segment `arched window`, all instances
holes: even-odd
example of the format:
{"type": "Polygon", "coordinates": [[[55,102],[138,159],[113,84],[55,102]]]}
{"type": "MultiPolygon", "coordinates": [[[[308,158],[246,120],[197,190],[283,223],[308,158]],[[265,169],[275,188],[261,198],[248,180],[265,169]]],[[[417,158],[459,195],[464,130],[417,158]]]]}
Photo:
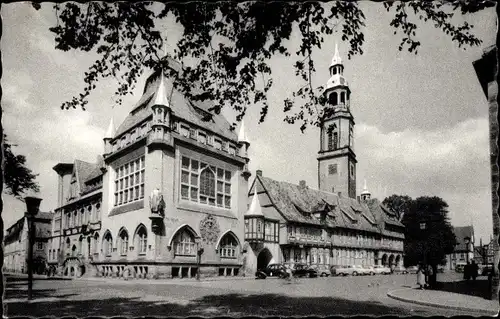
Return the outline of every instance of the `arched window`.
{"type": "Polygon", "coordinates": [[[221,259],[222,258],[237,258],[237,251],[238,245],[237,241],[234,236],[234,235],[230,234],[226,234],[221,240],[219,247],[219,251],[221,259]]]}
{"type": "Polygon", "coordinates": [[[112,237],[110,232],[109,231],[104,235],[103,240],[103,245],[104,255],[108,257],[110,257],[112,252],[113,246],[112,237]]]}
{"type": "Polygon", "coordinates": [[[341,104],[345,104],[345,92],[341,92],[340,99],[341,104]]]}
{"type": "Polygon", "coordinates": [[[136,242],[138,254],[142,255],[146,254],[147,250],[147,231],[145,226],[141,224],[137,229],[136,232],[136,242]]]}
{"type": "Polygon", "coordinates": [[[338,104],[338,96],[337,92],[332,92],[334,93],[330,94],[329,99],[330,104],[334,106],[338,104]]]}
{"type": "Polygon", "coordinates": [[[200,175],[200,200],[202,203],[206,203],[208,198],[208,200],[209,204],[214,205],[215,205],[215,175],[213,171],[208,167],[204,169],[200,175]]]}
{"type": "Polygon", "coordinates": [[[76,227],[78,224],[78,211],[74,211],[73,218],[73,225],[71,226],[76,227]]]}
{"type": "Polygon", "coordinates": [[[174,239],[174,247],[175,255],[193,256],[196,254],[195,243],[195,239],[193,235],[187,228],[182,228],[176,235],[174,239]]]}
{"type": "Polygon", "coordinates": [[[70,248],[70,240],[68,237],[66,240],[66,249],[69,250],[70,248]]]}
{"type": "Polygon", "coordinates": [[[101,214],[101,208],[100,210],[101,206],[100,203],[98,203],[96,204],[95,219],[93,220],[98,221],[101,219],[100,212],[101,214]]]}
{"type": "Polygon", "coordinates": [[[129,238],[128,233],[125,229],[122,229],[119,234],[119,243],[120,255],[127,255],[128,249],[129,238]]]}
{"type": "Polygon", "coordinates": [[[80,254],[83,252],[83,236],[80,236],[79,238],[77,250],[78,250],[77,253],[80,254]]]}
{"type": "Polygon", "coordinates": [[[99,237],[98,233],[96,233],[93,238],[94,243],[93,246],[93,252],[94,254],[98,254],[99,250],[98,252],[98,247],[99,237]]]}

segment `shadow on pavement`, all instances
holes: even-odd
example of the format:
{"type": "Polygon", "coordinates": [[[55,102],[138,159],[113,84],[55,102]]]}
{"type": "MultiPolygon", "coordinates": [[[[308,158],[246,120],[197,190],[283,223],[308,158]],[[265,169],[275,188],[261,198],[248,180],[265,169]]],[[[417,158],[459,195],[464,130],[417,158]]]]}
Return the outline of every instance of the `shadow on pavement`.
{"type": "Polygon", "coordinates": [[[437,282],[436,288],[434,290],[450,292],[455,293],[468,295],[488,299],[489,295],[489,283],[487,278],[488,277],[474,280],[466,281],[467,280],[448,282],[437,282]]]}
{"type": "MultiPolygon", "coordinates": [[[[27,284],[28,278],[25,276],[18,276],[6,275],[4,276],[5,278],[7,283],[20,282],[26,282],[27,284]]],[[[69,281],[73,280],[71,278],[55,277],[48,277],[50,278],[44,277],[36,277],[35,276],[34,281],[69,281]]]]}
{"type": "MultiPolygon", "coordinates": [[[[25,302],[8,302],[6,315],[11,316],[30,316],[34,317],[49,316],[115,316],[123,313],[129,316],[215,316],[279,316],[334,315],[357,315],[361,314],[378,315],[404,315],[419,314],[419,310],[411,312],[407,309],[384,305],[378,302],[366,302],[327,297],[293,297],[274,294],[229,294],[225,295],[209,295],[192,301],[188,304],[180,304],[172,302],[143,301],[138,298],[108,298],[84,300],[68,300],[60,299],[50,302],[41,301],[29,304],[25,302]]],[[[50,294],[50,291],[41,291],[40,295],[50,294]]]]}
{"type": "MultiPolygon", "coordinates": [[[[16,284],[8,286],[4,293],[4,299],[26,299],[28,294],[27,287],[24,283],[23,285],[16,284]]],[[[48,298],[52,298],[63,299],[74,296],[78,294],[57,294],[57,290],[53,289],[33,289],[32,293],[33,299],[48,298]]]]}

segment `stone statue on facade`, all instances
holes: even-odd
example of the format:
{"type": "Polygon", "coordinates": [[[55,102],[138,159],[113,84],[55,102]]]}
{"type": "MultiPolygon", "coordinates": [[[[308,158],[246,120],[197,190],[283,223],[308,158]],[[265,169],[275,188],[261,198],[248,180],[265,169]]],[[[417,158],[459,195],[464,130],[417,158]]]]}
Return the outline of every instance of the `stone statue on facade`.
{"type": "Polygon", "coordinates": [[[165,203],[163,199],[163,196],[159,190],[160,189],[154,189],[151,194],[149,199],[151,211],[152,215],[155,215],[164,216],[165,203]]]}

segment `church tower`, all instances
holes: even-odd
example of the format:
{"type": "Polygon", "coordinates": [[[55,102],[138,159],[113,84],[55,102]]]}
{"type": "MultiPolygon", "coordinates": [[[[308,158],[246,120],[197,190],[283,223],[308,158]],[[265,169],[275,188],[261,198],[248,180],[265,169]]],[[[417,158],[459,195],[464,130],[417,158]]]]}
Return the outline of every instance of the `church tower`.
{"type": "Polygon", "coordinates": [[[327,104],[326,109],[333,110],[333,112],[328,112],[320,128],[320,149],[318,153],[318,181],[320,190],[329,192],[340,193],[344,196],[348,196],[352,198],[356,198],[356,156],[354,150],[354,120],[350,110],[350,90],[348,84],[343,75],[344,67],[336,43],[334,56],[329,67],[330,74],[330,78],[323,93],[327,99],[327,104]]]}

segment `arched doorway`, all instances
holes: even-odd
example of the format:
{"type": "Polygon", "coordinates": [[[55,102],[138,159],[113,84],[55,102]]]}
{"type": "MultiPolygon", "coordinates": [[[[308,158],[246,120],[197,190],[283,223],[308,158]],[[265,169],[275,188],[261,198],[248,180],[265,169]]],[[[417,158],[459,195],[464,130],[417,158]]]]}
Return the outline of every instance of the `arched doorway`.
{"type": "Polygon", "coordinates": [[[396,266],[400,266],[401,262],[401,255],[397,255],[395,260],[396,266]]]}
{"type": "Polygon", "coordinates": [[[387,266],[387,258],[388,260],[387,254],[384,254],[382,257],[382,264],[383,266],[387,266]]]}
{"type": "Polygon", "coordinates": [[[264,248],[259,254],[257,258],[257,270],[267,267],[270,262],[271,261],[273,256],[272,255],[270,251],[266,248],[264,248]]]}
{"type": "Polygon", "coordinates": [[[391,254],[389,258],[389,266],[391,269],[394,268],[395,264],[394,266],[394,260],[395,258],[393,254],[391,254]]]}

